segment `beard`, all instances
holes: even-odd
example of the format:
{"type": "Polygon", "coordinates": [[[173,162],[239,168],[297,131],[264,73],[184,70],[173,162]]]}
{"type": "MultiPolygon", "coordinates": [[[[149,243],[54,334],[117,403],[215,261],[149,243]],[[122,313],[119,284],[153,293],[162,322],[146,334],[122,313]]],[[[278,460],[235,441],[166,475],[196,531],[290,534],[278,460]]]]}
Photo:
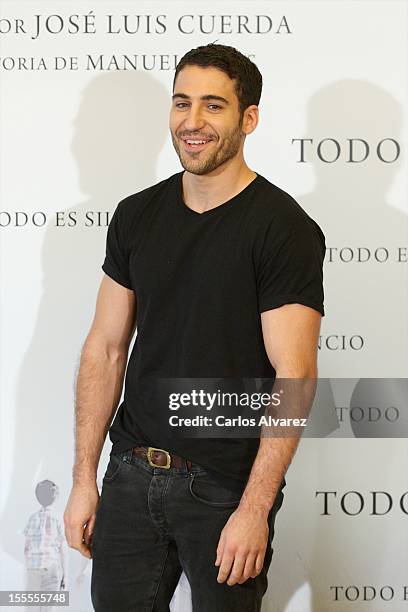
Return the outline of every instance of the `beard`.
{"type": "MultiPolygon", "coordinates": [[[[203,175],[210,173],[229,160],[236,156],[240,148],[242,135],[240,123],[233,129],[224,136],[221,146],[216,146],[210,145],[210,149],[208,152],[204,150],[196,153],[188,153],[181,149],[178,140],[171,130],[171,136],[174,148],[184,169],[192,174],[203,175]]],[[[217,143],[216,138],[211,142],[217,143]]]]}

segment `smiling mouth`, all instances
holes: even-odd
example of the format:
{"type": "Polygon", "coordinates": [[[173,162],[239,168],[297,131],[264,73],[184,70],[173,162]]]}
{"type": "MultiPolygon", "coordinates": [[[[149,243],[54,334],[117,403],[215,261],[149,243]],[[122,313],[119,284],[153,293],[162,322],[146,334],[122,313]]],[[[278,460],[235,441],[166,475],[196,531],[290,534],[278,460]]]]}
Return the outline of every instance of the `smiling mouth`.
{"type": "Polygon", "coordinates": [[[187,151],[200,151],[204,149],[208,143],[212,142],[212,139],[201,139],[185,138],[180,139],[183,141],[184,147],[187,151]]]}

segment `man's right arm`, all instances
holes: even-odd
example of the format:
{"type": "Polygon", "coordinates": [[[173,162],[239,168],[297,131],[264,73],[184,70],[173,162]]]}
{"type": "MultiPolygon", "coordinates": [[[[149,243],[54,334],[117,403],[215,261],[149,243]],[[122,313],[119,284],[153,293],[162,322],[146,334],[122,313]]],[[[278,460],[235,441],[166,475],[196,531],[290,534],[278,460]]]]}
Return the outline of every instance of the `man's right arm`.
{"type": "Polygon", "coordinates": [[[126,367],[129,347],[136,326],[136,302],[134,292],[121,285],[105,274],[99,288],[94,319],[89,333],[82,349],[76,387],[75,418],[75,457],[73,469],[73,487],[64,514],[65,532],[69,546],[78,550],[87,557],[91,557],[90,545],[99,497],[96,481],[97,468],[105,439],[120,399],[126,367]]]}

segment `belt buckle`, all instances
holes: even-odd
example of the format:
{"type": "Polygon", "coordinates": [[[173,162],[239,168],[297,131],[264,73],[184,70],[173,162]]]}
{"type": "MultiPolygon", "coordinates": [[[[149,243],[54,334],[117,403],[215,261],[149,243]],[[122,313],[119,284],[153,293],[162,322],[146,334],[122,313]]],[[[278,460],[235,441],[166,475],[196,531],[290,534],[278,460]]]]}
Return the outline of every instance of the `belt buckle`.
{"type": "Polygon", "coordinates": [[[165,469],[169,469],[171,466],[171,457],[168,451],[165,450],[160,448],[152,447],[148,447],[147,452],[147,457],[149,464],[153,467],[157,467],[165,469]],[[163,452],[166,454],[167,460],[166,465],[159,465],[154,463],[151,457],[151,455],[153,451],[158,451],[163,452]]]}

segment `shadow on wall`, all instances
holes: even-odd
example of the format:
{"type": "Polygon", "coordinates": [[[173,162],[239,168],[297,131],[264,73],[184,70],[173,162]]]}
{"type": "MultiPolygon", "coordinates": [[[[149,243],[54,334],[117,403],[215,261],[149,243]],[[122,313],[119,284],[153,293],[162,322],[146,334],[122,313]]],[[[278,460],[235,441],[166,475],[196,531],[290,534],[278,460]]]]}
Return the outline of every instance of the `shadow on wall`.
{"type": "MultiPolygon", "coordinates": [[[[84,88],[75,120],[71,150],[78,167],[79,182],[84,198],[63,211],[66,227],[47,226],[41,256],[43,275],[43,291],[32,336],[19,373],[16,396],[14,454],[10,459],[12,466],[11,485],[1,518],[1,545],[7,555],[24,565],[24,539],[22,531],[29,515],[35,511],[33,492],[38,481],[46,478],[58,484],[60,491],[59,510],[61,515],[71,489],[74,440],[74,379],[81,349],[92,322],[98,286],[103,274],[101,267],[104,259],[107,219],[102,215],[103,227],[87,226],[86,215],[88,211],[113,211],[120,199],[157,181],[156,174],[157,160],[167,138],[170,100],[167,89],[147,73],[123,72],[101,74],[84,88]],[[76,218],[76,226],[70,225],[69,216],[76,218]]],[[[69,549],[69,563],[75,567],[71,574],[77,574],[83,558],[75,551],[69,549]]],[[[59,210],[58,201],[60,193],[55,193],[55,209],[59,210]]],[[[44,98],[44,105],[53,103],[44,98]]],[[[67,121],[62,114],[60,122],[67,121]]]]}
{"type": "MultiPolygon", "coordinates": [[[[396,246],[406,247],[408,240],[408,216],[387,202],[387,195],[402,164],[402,152],[395,163],[386,163],[378,158],[376,148],[382,139],[400,140],[402,129],[402,107],[390,93],[373,83],[350,79],[335,82],[317,91],[308,101],[305,138],[313,138],[313,144],[305,144],[305,160],[314,166],[315,186],[312,192],[294,197],[319,224],[325,234],[327,247],[367,247],[372,254],[376,247],[389,247],[391,263],[372,262],[351,264],[341,263],[333,254],[333,263],[328,263],[328,252],[325,261],[325,296],[326,316],[322,321],[322,333],[357,334],[363,331],[367,348],[359,353],[356,370],[363,369],[365,359],[375,364],[379,359],[384,368],[384,377],[393,375],[389,372],[406,359],[406,334],[400,328],[406,318],[406,301],[401,294],[407,278],[403,263],[396,263],[396,246]],[[326,138],[335,139],[342,147],[338,161],[330,163],[319,160],[316,154],[317,144],[326,138]],[[368,158],[360,163],[349,163],[349,138],[364,139],[370,147],[368,158]]],[[[355,584],[363,564],[362,576],[371,570],[369,584],[380,584],[381,571],[385,572],[383,556],[387,541],[387,531],[376,529],[375,543],[372,538],[373,518],[367,515],[359,522],[337,512],[331,517],[320,516],[321,504],[315,497],[315,490],[337,490],[346,479],[348,490],[353,489],[356,453],[352,452],[359,440],[317,440],[308,440],[295,459],[296,469],[289,471],[283,512],[277,517],[275,555],[269,574],[270,585],[262,608],[263,612],[287,612],[304,608],[305,612],[327,612],[333,604],[331,584],[355,584]]],[[[358,380],[350,404],[370,405],[373,392],[383,402],[386,388],[390,405],[401,393],[401,384],[396,388],[394,382],[371,381],[368,386],[358,380]]],[[[379,150],[385,159],[394,160],[397,148],[390,142],[385,142],[379,150]]],[[[321,149],[322,157],[333,160],[336,156],[335,144],[327,142],[321,149]]],[[[363,159],[366,154],[365,144],[355,141],[354,159],[363,159]]],[[[362,479],[361,472],[370,465],[369,457],[361,458],[358,482],[362,479]]],[[[368,435],[361,427],[352,427],[355,438],[368,435]]],[[[384,430],[380,423],[377,437],[397,434],[384,430]]],[[[321,350],[318,363],[324,363],[325,355],[321,350]]],[[[390,460],[389,474],[396,469],[390,460]]],[[[341,359],[351,358],[346,351],[341,359]]],[[[381,481],[377,486],[381,488],[386,484],[381,481]]]]}

